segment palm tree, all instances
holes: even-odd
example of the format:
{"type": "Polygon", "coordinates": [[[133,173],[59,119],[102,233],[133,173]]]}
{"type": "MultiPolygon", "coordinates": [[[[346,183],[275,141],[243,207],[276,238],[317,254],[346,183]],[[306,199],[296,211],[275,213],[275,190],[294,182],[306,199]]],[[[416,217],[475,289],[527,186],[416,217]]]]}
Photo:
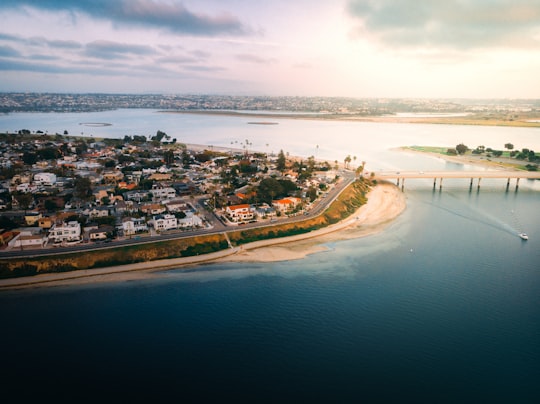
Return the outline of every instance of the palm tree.
{"type": "Polygon", "coordinates": [[[351,162],[351,158],[349,154],[344,160],[345,166],[345,168],[348,168],[348,164],[351,162]]]}

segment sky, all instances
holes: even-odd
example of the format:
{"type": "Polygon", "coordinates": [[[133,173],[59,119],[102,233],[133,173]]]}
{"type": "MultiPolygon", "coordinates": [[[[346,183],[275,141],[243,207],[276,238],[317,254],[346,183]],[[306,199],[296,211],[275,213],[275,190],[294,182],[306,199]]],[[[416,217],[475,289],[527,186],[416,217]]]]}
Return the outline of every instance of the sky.
{"type": "Polygon", "coordinates": [[[540,98],[540,0],[145,0],[0,0],[0,92],[45,92],[202,94],[409,98],[540,98]]]}

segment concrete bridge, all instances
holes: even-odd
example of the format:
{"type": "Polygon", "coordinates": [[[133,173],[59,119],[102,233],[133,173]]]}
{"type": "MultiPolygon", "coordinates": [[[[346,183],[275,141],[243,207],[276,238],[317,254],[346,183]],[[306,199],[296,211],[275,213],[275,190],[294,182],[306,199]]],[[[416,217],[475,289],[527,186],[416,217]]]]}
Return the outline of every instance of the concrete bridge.
{"type": "Polygon", "coordinates": [[[435,189],[437,185],[437,180],[439,180],[439,188],[442,189],[443,179],[448,178],[457,178],[470,179],[470,183],[469,188],[472,189],[474,179],[477,179],[477,186],[479,190],[482,178],[499,179],[507,179],[506,189],[509,188],[511,179],[516,179],[516,190],[518,189],[520,179],[540,179],[540,172],[508,170],[493,170],[489,171],[402,171],[387,172],[383,171],[375,173],[375,178],[381,180],[396,180],[399,187],[401,182],[402,191],[404,188],[405,179],[433,179],[433,188],[435,189]]]}

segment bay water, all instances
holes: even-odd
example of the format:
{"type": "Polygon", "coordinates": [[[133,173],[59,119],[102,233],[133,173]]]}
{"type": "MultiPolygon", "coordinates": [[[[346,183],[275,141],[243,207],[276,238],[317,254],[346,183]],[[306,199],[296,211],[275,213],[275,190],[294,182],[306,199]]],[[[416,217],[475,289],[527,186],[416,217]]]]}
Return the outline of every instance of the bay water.
{"type": "MultiPolygon", "coordinates": [[[[194,402],[385,402],[534,403],[540,398],[540,189],[537,181],[521,181],[518,192],[512,185],[506,192],[506,180],[482,180],[482,188],[469,190],[468,180],[446,180],[442,190],[432,190],[432,180],[407,180],[405,191],[408,208],[382,232],[365,238],[327,243],[328,251],[311,255],[301,260],[270,263],[217,263],[167,271],[151,280],[0,292],[0,311],[3,389],[23,399],[47,396],[62,399],[94,398],[101,399],[194,402]],[[531,238],[523,242],[516,234],[525,230],[531,238]]],[[[346,155],[357,156],[357,163],[366,160],[366,169],[427,170],[483,169],[449,163],[440,159],[395,151],[396,147],[408,145],[454,146],[462,142],[473,148],[479,145],[501,149],[509,142],[520,148],[540,149],[539,129],[338,122],[274,119],[278,125],[249,125],[255,118],[169,114],[146,110],[123,110],[88,114],[16,114],[0,116],[0,126],[10,130],[27,129],[111,137],[164,131],[181,142],[236,147],[247,140],[250,148],[276,153],[281,149],[292,154],[342,161],[346,155]],[[88,127],[79,123],[112,123],[106,127],[88,127]]]]}

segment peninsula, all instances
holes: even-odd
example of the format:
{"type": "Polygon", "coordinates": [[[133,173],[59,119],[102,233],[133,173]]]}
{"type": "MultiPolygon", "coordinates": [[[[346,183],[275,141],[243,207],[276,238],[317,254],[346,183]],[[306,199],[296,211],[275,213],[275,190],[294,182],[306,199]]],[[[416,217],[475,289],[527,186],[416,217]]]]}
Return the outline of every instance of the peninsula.
{"type": "Polygon", "coordinates": [[[250,242],[271,240],[272,244],[292,235],[312,238],[318,230],[331,226],[352,215],[366,202],[366,196],[373,186],[371,179],[363,176],[363,163],[353,168],[350,156],[341,165],[309,158],[287,157],[283,151],[274,156],[251,150],[248,139],[241,149],[180,144],[159,130],[153,138],[127,136],[123,139],[87,139],[58,134],[34,133],[22,129],[18,132],[0,135],[0,139],[13,157],[23,156],[16,169],[3,170],[2,188],[13,198],[2,200],[4,207],[1,217],[0,278],[17,278],[46,274],[152,262],[166,258],[212,259],[211,253],[242,256],[244,252],[253,248],[250,242]]]}

